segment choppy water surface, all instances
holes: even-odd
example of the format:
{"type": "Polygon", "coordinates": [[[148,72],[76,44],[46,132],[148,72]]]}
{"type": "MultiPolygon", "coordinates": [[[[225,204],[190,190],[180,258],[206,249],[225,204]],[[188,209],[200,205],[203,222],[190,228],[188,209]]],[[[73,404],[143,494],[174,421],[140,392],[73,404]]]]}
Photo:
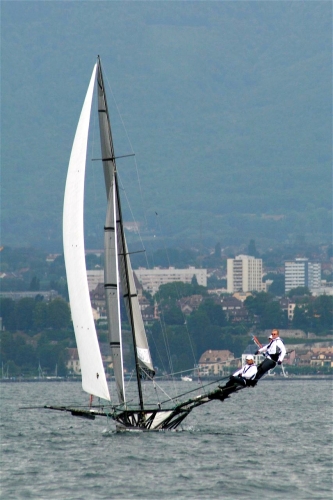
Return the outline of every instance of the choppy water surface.
{"type": "MultiPolygon", "coordinates": [[[[21,411],[20,406],[46,404],[61,404],[87,400],[88,396],[82,394],[80,383],[1,383],[1,498],[8,499],[157,499],[280,499],[323,500],[332,498],[332,382],[328,380],[280,380],[264,381],[255,388],[241,391],[225,402],[212,402],[194,410],[184,422],[181,432],[141,433],[116,433],[114,424],[102,418],[92,421],[75,418],[68,414],[43,410],[21,411]]],[[[179,391],[188,389],[191,384],[179,382],[179,391]]],[[[162,382],[163,388],[168,391],[168,382],[162,382]]]]}

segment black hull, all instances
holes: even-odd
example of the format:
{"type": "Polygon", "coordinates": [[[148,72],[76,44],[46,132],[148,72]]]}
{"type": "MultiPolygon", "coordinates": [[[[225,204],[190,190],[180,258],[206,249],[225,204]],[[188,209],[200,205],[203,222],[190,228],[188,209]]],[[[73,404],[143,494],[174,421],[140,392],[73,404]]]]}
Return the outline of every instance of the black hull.
{"type": "Polygon", "coordinates": [[[108,417],[115,421],[117,430],[120,431],[153,431],[176,430],[183,421],[194,408],[215,400],[223,402],[233,394],[245,388],[235,384],[233,385],[219,386],[218,388],[205,394],[199,395],[169,408],[155,407],[151,409],[143,409],[138,408],[130,409],[121,409],[118,407],[98,406],[77,408],[62,406],[45,406],[42,408],[53,410],[67,412],[73,416],[93,420],[97,417],[108,417]]]}

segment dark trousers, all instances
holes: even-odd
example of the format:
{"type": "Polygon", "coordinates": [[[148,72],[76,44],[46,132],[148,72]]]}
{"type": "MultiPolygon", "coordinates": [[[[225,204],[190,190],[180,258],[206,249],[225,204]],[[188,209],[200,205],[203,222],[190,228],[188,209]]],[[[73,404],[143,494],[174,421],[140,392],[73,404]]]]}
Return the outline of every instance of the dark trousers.
{"type": "Polygon", "coordinates": [[[235,385],[235,384],[244,387],[246,386],[246,380],[242,377],[234,376],[230,376],[229,380],[226,384],[225,387],[229,387],[235,385]]]}
{"type": "Polygon", "coordinates": [[[258,365],[257,375],[256,375],[255,379],[258,380],[263,377],[263,375],[276,366],[276,362],[268,358],[266,358],[262,363],[258,365]]]}

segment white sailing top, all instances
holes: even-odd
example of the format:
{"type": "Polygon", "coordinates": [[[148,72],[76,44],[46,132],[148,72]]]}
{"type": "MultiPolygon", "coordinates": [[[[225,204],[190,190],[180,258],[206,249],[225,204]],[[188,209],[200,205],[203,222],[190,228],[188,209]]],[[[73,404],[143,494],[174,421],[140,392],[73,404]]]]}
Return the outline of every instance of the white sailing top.
{"type": "Polygon", "coordinates": [[[63,216],[63,232],[64,254],[71,312],[80,362],[83,390],[92,395],[105,399],[110,401],[110,396],[100,350],[91,307],[85,260],[84,233],[83,215],[84,211],[84,190],[87,146],[92,100],[97,66],[95,65],[92,74],[75,135],[68,170],[65,192],[63,216]]]}
{"type": "Polygon", "coordinates": [[[246,364],[240,369],[236,371],[233,375],[234,376],[241,376],[244,378],[249,380],[254,379],[257,373],[257,366],[254,364],[246,364]]]}
{"type": "Polygon", "coordinates": [[[286,349],[283,342],[280,338],[281,337],[275,337],[277,338],[272,339],[270,343],[264,346],[257,351],[260,353],[265,353],[268,358],[273,360],[282,362],[286,354],[286,349]]]}

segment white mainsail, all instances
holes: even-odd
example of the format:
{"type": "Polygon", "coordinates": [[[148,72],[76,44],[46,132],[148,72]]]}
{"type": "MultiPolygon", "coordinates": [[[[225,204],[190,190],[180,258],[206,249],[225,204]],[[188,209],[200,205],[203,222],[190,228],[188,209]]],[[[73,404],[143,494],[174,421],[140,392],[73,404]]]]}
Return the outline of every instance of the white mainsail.
{"type": "Polygon", "coordinates": [[[120,304],[118,270],[117,224],[116,225],[117,215],[115,200],[115,183],[114,178],[109,192],[106,221],[104,229],[104,248],[105,252],[104,263],[104,282],[108,322],[109,338],[115,378],[119,402],[123,403],[125,399],[124,377],[123,370],[122,347],[120,304]]]}
{"type": "Polygon", "coordinates": [[[91,306],[87,278],[85,260],[83,213],[84,209],[84,190],[86,155],[91,108],[97,66],[95,64],[81,113],[75,136],[69,163],[65,192],[63,219],[63,233],[64,253],[68,286],[72,318],[74,327],[81,368],[83,390],[88,393],[110,401],[110,396],[97,337],[91,306]]]}

